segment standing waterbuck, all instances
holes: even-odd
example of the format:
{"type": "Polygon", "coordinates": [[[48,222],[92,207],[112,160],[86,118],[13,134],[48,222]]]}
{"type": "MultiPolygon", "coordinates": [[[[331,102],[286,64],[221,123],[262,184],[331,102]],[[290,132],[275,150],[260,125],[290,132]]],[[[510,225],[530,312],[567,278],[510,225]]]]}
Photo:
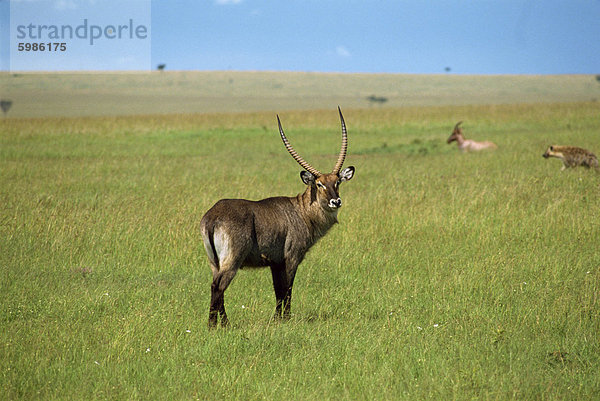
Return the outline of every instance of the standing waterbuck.
{"type": "Polygon", "coordinates": [[[307,252],[337,221],[337,213],[342,204],[339,194],[339,185],[353,177],[355,169],[351,166],[341,171],[347,150],[347,135],[345,123],[341,111],[338,107],[341,122],[342,134],[341,150],[337,161],[331,173],[321,173],[305,161],[292,147],[285,135],[278,115],[277,117],[280,135],[287,150],[303,169],[300,174],[301,180],[308,186],[304,192],[293,197],[272,197],[257,201],[238,199],[221,199],[201,219],[201,230],[204,244],[213,274],[208,324],[211,328],[217,325],[219,315],[222,326],[226,326],[228,321],[224,305],[224,293],[240,267],[270,267],[276,299],[275,317],[288,319],[290,315],[292,288],[297,268],[307,252]]]}

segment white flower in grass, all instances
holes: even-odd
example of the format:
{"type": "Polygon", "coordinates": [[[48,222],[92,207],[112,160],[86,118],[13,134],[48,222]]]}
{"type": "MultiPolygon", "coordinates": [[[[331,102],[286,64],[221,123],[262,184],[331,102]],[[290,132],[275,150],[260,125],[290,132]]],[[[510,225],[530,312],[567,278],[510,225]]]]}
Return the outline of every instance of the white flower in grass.
{"type": "Polygon", "coordinates": [[[439,328],[439,324],[434,324],[433,327],[437,328],[438,326],[439,328]]]}
{"type": "Polygon", "coordinates": [[[146,351],[146,353],[150,352],[150,348],[147,348],[146,351]]]}

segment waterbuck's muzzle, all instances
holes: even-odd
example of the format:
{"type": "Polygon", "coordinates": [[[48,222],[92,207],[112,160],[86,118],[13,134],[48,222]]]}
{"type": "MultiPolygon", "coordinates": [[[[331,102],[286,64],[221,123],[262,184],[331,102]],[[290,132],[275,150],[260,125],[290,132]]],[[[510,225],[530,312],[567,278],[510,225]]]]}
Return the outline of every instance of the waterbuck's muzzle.
{"type": "Polygon", "coordinates": [[[548,158],[549,156],[548,152],[546,152],[542,155],[544,158],[548,158]]]}
{"type": "Polygon", "coordinates": [[[339,208],[342,206],[342,202],[341,198],[336,198],[338,199],[330,199],[329,204],[328,204],[330,208],[335,209],[339,208]]]}

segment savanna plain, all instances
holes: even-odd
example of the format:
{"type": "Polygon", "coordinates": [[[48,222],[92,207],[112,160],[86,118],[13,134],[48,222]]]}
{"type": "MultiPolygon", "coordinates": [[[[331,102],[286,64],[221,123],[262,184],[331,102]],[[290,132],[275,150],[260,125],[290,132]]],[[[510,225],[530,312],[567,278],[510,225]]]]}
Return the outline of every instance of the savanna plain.
{"type": "Polygon", "coordinates": [[[337,225],[309,251],[296,276],[290,321],[272,321],[275,302],[269,270],[242,269],[224,295],[231,327],[212,330],[207,328],[211,275],[199,232],[200,217],[219,199],[294,195],[304,190],[297,163],[287,154],[278,135],[275,115],[277,111],[294,148],[318,170],[330,171],[339,152],[340,132],[336,102],[326,109],[221,113],[62,117],[8,117],[0,121],[0,399],[230,399],[234,400],[335,399],[485,399],[551,400],[600,398],[600,173],[582,168],[560,171],[561,161],[541,158],[549,144],[577,145],[600,153],[600,107],[596,101],[573,102],[406,106],[342,108],[348,129],[349,147],[345,166],[356,166],[355,178],[341,186],[342,207],[337,225]],[[494,141],[498,150],[466,155],[444,141],[460,119],[467,138],[494,141]]]}

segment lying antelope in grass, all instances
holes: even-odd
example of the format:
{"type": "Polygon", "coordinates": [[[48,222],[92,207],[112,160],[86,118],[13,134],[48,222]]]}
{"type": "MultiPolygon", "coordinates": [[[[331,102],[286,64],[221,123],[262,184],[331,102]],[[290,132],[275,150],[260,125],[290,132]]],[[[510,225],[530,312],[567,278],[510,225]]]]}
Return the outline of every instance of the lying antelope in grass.
{"type": "Polygon", "coordinates": [[[204,244],[213,274],[208,324],[211,328],[217,325],[219,315],[222,326],[226,326],[228,321],[224,305],[224,292],[240,268],[245,267],[270,267],[276,299],[275,318],[290,318],[292,288],[297,268],[307,252],[337,221],[337,213],[342,204],[339,194],[340,183],[352,179],[355,169],[351,166],[341,171],[347,150],[347,135],[345,123],[340,109],[338,108],[341,122],[342,134],[341,150],[336,163],[331,173],[321,173],[299,156],[287,139],[278,116],[279,133],[287,150],[303,169],[300,174],[301,180],[308,186],[304,192],[293,197],[273,197],[257,201],[238,199],[221,199],[201,219],[201,230],[204,244]]]}
{"type": "Polygon", "coordinates": [[[554,157],[562,160],[563,164],[561,171],[570,167],[583,166],[590,169],[592,167],[599,171],[599,163],[597,157],[591,152],[582,148],[570,146],[563,146],[551,145],[542,156],[545,158],[554,157]]]}
{"type": "Polygon", "coordinates": [[[460,124],[462,124],[462,120],[456,124],[452,133],[446,142],[449,144],[454,141],[456,141],[459,149],[464,152],[473,151],[478,151],[486,149],[494,149],[498,147],[493,143],[488,141],[482,142],[478,142],[473,140],[465,139],[465,138],[462,132],[462,128],[460,128],[460,124]]]}

